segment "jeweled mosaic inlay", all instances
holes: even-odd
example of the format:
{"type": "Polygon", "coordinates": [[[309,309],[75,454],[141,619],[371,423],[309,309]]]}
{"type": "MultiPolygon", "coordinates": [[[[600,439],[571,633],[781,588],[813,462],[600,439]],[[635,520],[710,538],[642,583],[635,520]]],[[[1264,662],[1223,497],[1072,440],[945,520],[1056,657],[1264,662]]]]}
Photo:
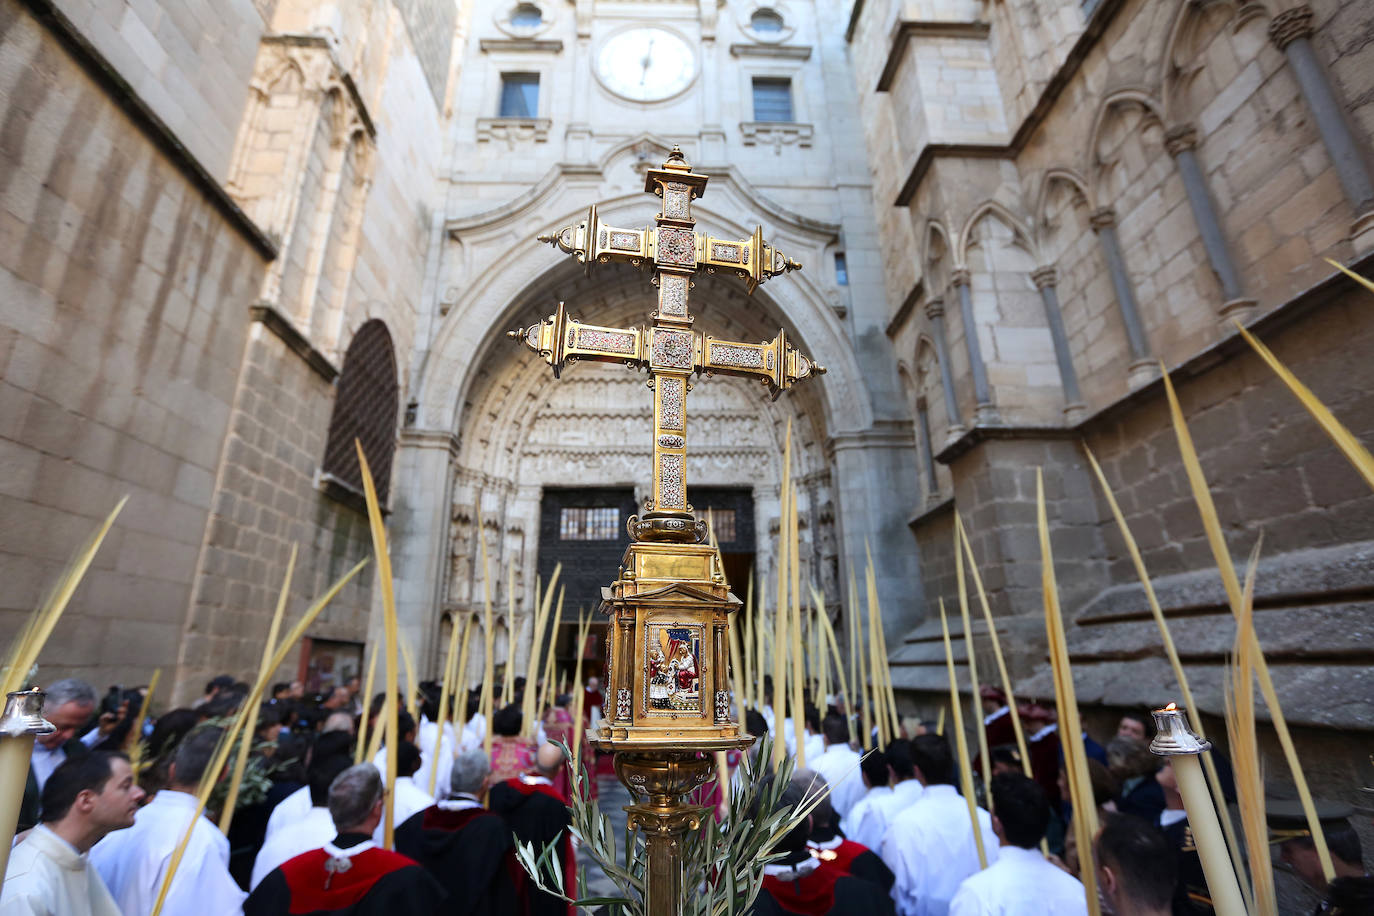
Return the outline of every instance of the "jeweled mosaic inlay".
{"type": "Polygon", "coordinates": [[[687,186],[681,183],[671,182],[665,185],[663,216],[671,218],[688,219],[689,215],[688,207],[689,199],[687,186]]]}
{"type": "Polygon", "coordinates": [[[748,368],[761,368],[763,364],[763,352],[759,349],[734,345],[713,344],[710,349],[711,362],[718,365],[748,368]]]}
{"type": "Polygon", "coordinates": [[[685,277],[666,276],[661,279],[660,305],[660,313],[667,316],[680,317],[687,315],[687,298],[688,282],[685,277]]]}
{"type": "Polygon", "coordinates": [[[693,367],[692,334],[688,332],[656,329],[654,333],[653,344],[652,365],[659,367],[689,370],[693,367]]]}
{"type": "Polygon", "coordinates": [[[578,332],[577,344],[582,347],[629,354],[634,353],[635,347],[634,335],[621,332],[611,332],[588,329],[582,329],[578,332]]]}
{"type": "Polygon", "coordinates": [[[636,251],[640,249],[640,237],[638,233],[634,232],[623,232],[612,232],[610,235],[610,247],[617,249],[636,251]]]}
{"type": "Polygon", "coordinates": [[[712,248],[711,255],[714,260],[726,261],[734,263],[739,263],[743,260],[740,247],[732,244],[718,243],[713,243],[712,248]]]}
{"type": "Polygon", "coordinates": [[[659,455],[659,475],[658,508],[663,509],[681,508],[685,506],[685,492],[683,455],[659,455]]]}
{"type": "Polygon", "coordinates": [[[659,227],[657,239],[657,260],[666,263],[695,266],[695,243],[694,234],[691,230],[668,227],[659,227]]]}
{"type": "Polygon", "coordinates": [[[678,430],[683,430],[683,413],[685,394],[685,380],[678,378],[660,378],[658,382],[660,402],[659,424],[664,428],[678,430]]]}

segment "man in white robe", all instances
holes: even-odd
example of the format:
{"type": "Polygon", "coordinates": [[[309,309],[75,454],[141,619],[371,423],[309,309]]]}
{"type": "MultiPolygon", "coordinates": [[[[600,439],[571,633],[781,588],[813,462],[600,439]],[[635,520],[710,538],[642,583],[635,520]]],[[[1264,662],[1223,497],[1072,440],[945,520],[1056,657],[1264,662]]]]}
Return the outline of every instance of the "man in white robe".
{"type": "Polygon", "coordinates": [[[42,799],[44,818],[11,853],[0,898],[0,916],[119,916],[119,910],[97,871],[88,865],[88,851],[109,832],[130,828],[144,794],[136,783],[127,757],[121,754],[95,753],[66,761],[48,775],[42,799]]]}
{"type": "MultiPolygon", "coordinates": [[[[311,766],[318,760],[338,754],[346,754],[351,763],[354,739],[352,721],[346,717],[342,720],[336,717],[344,714],[336,713],[327,717],[323,730],[311,752],[311,766]]],[[[310,813],[312,806],[311,792],[308,785],[300,788],[277,803],[269,816],[264,835],[264,843],[288,825],[298,823],[310,813]]]]}
{"type": "Polygon", "coordinates": [[[169,785],[138,812],[134,827],[111,834],[93,848],[90,858],[125,916],[149,916],[160,891],[175,849],[191,825],[190,839],[173,877],[161,916],[233,916],[240,913],[245,895],[228,872],[229,844],[222,832],[203,815],[195,816],[197,787],[214,754],[222,730],[209,728],[188,735],[178,748],[169,771],[169,785]]]}
{"type": "MultiPolygon", "coordinates": [[[[897,877],[891,891],[899,916],[946,916],[951,901],[963,880],[981,869],[967,802],[955,788],[956,767],[946,738],[927,734],[911,739],[911,751],[916,773],[925,788],[920,798],[890,822],[880,848],[881,857],[897,877]]],[[[988,865],[997,860],[998,844],[988,812],[977,807],[976,814],[988,865]]]]}
{"type": "Polygon", "coordinates": [[[846,838],[876,851],[879,847],[887,826],[887,820],[881,804],[893,794],[889,785],[890,771],[886,756],[882,751],[874,750],[864,757],[861,764],[861,775],[867,791],[851,808],[848,814],[841,819],[840,827],[846,838]]]}
{"type": "Polygon", "coordinates": [[[450,783],[451,771],[455,754],[455,743],[451,724],[446,722],[442,726],[431,720],[422,711],[416,744],[421,753],[420,769],[416,772],[414,779],[417,785],[429,794],[432,773],[435,792],[442,792],[450,783]]]}
{"type": "Polygon", "coordinates": [[[848,727],[843,717],[836,714],[829,714],[822,723],[822,733],[826,743],[825,751],[814,760],[808,758],[807,766],[824,777],[831,788],[830,800],[835,812],[843,819],[866,792],[860,770],[860,755],[849,747],[848,740],[848,727]]]}
{"type": "Polygon", "coordinates": [[[1019,773],[1002,773],[992,779],[990,789],[994,811],[992,825],[1000,844],[996,861],[963,881],[950,904],[949,916],[1087,916],[1087,905],[1084,886],[1076,879],[1046,860],[1038,846],[1051,817],[1049,804],[1042,789],[1031,779],[1019,773]]]}
{"type": "Polygon", "coordinates": [[[462,699],[465,704],[464,709],[467,718],[459,736],[457,752],[461,753],[481,746],[486,733],[487,724],[486,718],[481,712],[479,698],[464,690],[462,699]]]}
{"type": "Polygon", "coordinates": [[[907,739],[897,739],[889,743],[884,752],[891,776],[890,785],[892,792],[877,803],[882,815],[885,829],[897,816],[920,798],[925,788],[916,776],[911,754],[911,741],[907,739]]]}
{"type": "MultiPolygon", "coordinates": [[[[415,814],[434,804],[435,799],[416,783],[415,775],[419,770],[421,754],[414,744],[404,741],[398,746],[397,763],[397,776],[394,787],[394,795],[387,798],[385,804],[394,810],[393,826],[398,826],[415,814]]],[[[385,746],[373,762],[386,782],[385,746]]],[[[383,839],[385,818],[375,829],[374,842],[381,843],[383,839]]]]}

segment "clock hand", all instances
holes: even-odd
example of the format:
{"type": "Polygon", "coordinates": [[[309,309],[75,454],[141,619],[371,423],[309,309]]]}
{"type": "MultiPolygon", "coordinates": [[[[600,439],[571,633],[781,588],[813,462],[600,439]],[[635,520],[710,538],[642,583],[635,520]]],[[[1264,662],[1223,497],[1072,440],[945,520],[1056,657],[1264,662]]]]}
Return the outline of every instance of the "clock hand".
{"type": "Polygon", "coordinates": [[[641,60],[643,71],[641,76],[640,85],[643,86],[647,78],[647,74],[649,69],[652,64],[652,50],[654,39],[650,38],[649,42],[645,49],[644,57],[641,60]]]}

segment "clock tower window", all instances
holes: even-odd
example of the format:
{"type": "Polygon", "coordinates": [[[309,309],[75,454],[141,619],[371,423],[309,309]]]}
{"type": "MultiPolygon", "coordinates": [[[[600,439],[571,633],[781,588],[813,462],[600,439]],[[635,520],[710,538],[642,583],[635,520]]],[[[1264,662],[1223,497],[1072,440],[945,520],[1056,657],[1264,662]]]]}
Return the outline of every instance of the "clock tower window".
{"type": "Polygon", "coordinates": [[[783,18],[774,9],[758,9],[750,18],[750,26],[754,32],[763,35],[774,35],[782,32],[784,23],[783,18]]]}
{"type": "Polygon", "coordinates": [[[790,122],[794,120],[791,90],[791,80],[787,78],[763,77],[754,77],[752,81],[754,116],[756,122],[790,122]]]}
{"type": "Polygon", "coordinates": [[[510,22],[513,27],[532,29],[541,25],[543,21],[543,14],[539,7],[531,3],[519,3],[512,12],[510,22]]]}
{"type": "Polygon", "coordinates": [[[538,73],[502,73],[502,84],[498,116],[504,118],[538,118],[539,77],[538,73]]]}

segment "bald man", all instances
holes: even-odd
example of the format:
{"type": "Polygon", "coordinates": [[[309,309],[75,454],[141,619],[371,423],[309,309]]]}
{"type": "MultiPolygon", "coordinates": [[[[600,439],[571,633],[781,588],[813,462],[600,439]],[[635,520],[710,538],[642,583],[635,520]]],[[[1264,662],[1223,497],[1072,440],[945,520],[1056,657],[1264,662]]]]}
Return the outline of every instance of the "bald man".
{"type": "MultiPolygon", "coordinates": [[[[538,749],[534,767],[524,773],[496,784],[489,791],[489,809],[504,818],[509,829],[520,843],[532,843],[537,855],[550,845],[558,842],[559,861],[563,867],[565,890],[568,896],[576,898],[576,866],[569,829],[571,819],[568,802],[553,785],[552,779],[564,764],[564,756],[560,747],[547,742],[538,749]]],[[[555,896],[531,887],[530,900],[530,916],[571,916],[573,908],[555,896]]]]}

